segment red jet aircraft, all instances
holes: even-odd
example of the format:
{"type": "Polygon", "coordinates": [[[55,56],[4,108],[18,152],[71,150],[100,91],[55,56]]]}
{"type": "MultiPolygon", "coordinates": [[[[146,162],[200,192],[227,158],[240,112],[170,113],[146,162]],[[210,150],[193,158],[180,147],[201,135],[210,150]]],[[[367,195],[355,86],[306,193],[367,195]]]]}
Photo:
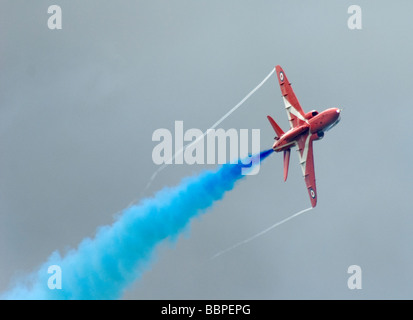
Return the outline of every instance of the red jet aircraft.
{"type": "Polygon", "coordinates": [[[339,122],[341,109],[335,108],[331,108],[319,113],[315,109],[305,114],[301,107],[288,80],[286,75],[281,67],[277,64],[276,71],[290,125],[290,129],[285,133],[269,115],[267,117],[276,133],[275,142],[272,149],[277,152],[284,151],[284,182],[287,178],[289,165],[290,153],[292,147],[297,146],[298,155],[302,171],[310,197],[312,207],[316,206],[317,200],[316,181],[315,176],[313,156],[313,141],[319,140],[323,138],[325,132],[333,127],[339,122]]]}

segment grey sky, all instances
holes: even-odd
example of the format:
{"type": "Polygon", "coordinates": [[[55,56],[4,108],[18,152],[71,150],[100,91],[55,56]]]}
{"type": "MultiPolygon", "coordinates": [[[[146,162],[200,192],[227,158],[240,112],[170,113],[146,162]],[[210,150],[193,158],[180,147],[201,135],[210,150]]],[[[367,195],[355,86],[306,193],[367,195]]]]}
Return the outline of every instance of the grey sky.
{"type": "MultiPolygon", "coordinates": [[[[161,245],[152,266],[124,295],[125,299],[386,299],[413,297],[412,214],[409,199],[412,188],[410,119],[413,115],[411,106],[413,63],[411,2],[397,1],[391,5],[383,1],[196,1],[20,1],[2,0],[0,6],[0,291],[6,290],[13,277],[36,268],[54,251],[75,247],[85,237],[93,235],[97,227],[112,223],[114,215],[139,196],[157,166],[152,162],[152,133],[159,128],[173,129],[175,120],[183,120],[185,129],[194,128],[205,130],[235,105],[278,64],[283,67],[304,110],[344,107],[341,122],[314,146],[318,197],[317,208],[212,261],[210,256],[311,205],[310,204],[296,154],[292,154],[288,182],[283,182],[282,155],[274,154],[263,163],[259,174],[247,178],[205,215],[193,221],[189,230],[174,244],[161,245]],[[63,14],[63,30],[47,29],[47,7],[52,4],[60,4],[63,14]],[[362,9],[363,30],[349,30],[347,7],[357,3],[362,9]],[[362,268],[363,290],[349,290],[347,268],[354,263],[362,268]]],[[[265,116],[269,114],[286,130],[288,123],[277,81],[275,76],[219,127],[261,129],[261,149],[271,148],[274,134],[265,116]]],[[[145,195],[150,195],[164,186],[177,184],[184,176],[201,171],[205,166],[172,165],[162,171],[145,195]]]]}

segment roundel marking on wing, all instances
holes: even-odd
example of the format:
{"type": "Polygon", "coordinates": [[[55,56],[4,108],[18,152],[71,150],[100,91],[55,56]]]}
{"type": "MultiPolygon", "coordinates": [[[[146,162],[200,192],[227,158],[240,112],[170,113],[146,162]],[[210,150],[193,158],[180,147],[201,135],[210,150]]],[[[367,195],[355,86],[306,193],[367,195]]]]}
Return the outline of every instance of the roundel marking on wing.
{"type": "Polygon", "coordinates": [[[313,199],[314,199],[316,195],[314,190],[311,188],[310,189],[310,194],[313,199]]]}

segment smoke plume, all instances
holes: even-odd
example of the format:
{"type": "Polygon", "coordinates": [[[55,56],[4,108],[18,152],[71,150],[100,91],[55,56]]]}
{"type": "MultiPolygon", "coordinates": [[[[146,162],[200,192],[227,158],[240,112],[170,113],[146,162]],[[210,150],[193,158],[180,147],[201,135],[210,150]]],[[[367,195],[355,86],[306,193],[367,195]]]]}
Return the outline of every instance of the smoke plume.
{"type": "MultiPolygon", "coordinates": [[[[10,290],[4,293],[0,298],[7,299],[119,299],[127,287],[139,278],[148,267],[155,249],[163,241],[176,239],[180,232],[187,227],[191,219],[204,213],[217,201],[221,200],[227,191],[231,191],[238,180],[243,179],[242,168],[249,167],[239,160],[238,164],[224,164],[214,171],[204,171],[195,176],[184,178],[176,187],[165,187],[150,198],[145,198],[138,204],[125,209],[116,219],[112,225],[100,227],[93,238],[85,238],[76,249],[72,249],[62,256],[59,252],[54,252],[44,264],[24,279],[19,279],[10,290]],[[61,288],[50,289],[52,278],[58,274],[49,271],[50,266],[57,266],[61,271],[61,288]]],[[[262,160],[271,154],[273,150],[271,149],[254,156],[262,160]]],[[[252,160],[250,166],[256,163],[252,160]]]]}

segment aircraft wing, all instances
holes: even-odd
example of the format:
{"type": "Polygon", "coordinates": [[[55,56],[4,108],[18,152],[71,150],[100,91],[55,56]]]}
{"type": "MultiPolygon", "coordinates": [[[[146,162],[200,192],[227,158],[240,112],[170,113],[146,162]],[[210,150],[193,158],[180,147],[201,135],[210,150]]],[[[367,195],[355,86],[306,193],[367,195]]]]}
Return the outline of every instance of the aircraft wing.
{"type": "Polygon", "coordinates": [[[299,103],[297,98],[286,75],[281,66],[277,65],[276,67],[276,71],[280,87],[284,102],[291,128],[301,125],[305,122],[309,123],[305,118],[305,114],[299,103]]]}
{"type": "Polygon", "coordinates": [[[309,194],[312,207],[315,207],[317,202],[317,198],[316,183],[314,166],[313,153],[313,141],[312,134],[308,133],[301,136],[296,142],[297,149],[299,157],[300,164],[309,194]]]}

